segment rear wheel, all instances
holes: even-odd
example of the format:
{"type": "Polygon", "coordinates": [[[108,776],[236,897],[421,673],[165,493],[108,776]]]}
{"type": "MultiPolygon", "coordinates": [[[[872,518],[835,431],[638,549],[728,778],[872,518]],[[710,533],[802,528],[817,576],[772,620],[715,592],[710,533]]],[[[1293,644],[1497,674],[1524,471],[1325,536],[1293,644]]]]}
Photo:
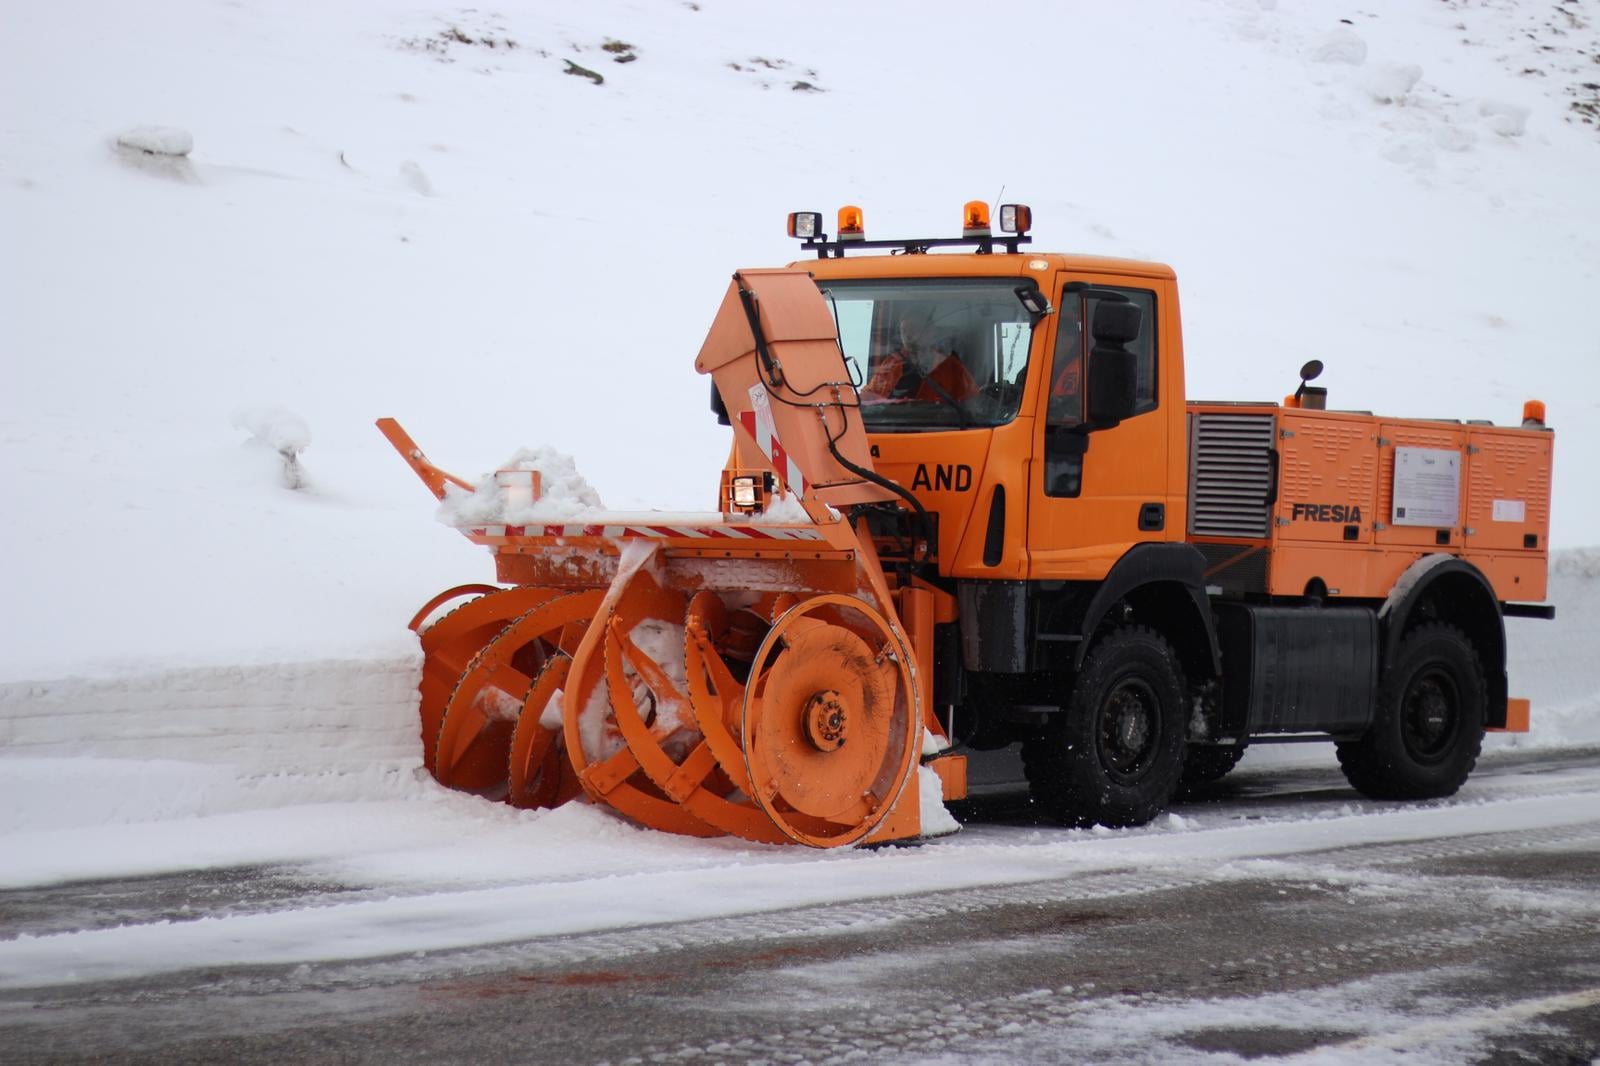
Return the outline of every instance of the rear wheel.
{"type": "Polygon", "coordinates": [[[1384,671],[1373,727],[1358,741],[1338,744],[1340,766],[1351,784],[1368,797],[1386,799],[1438,798],[1454,794],[1467,779],[1480,752],[1485,730],[1487,690],[1480,661],[1471,643],[1458,628],[1433,622],[1419,627],[1405,637],[1393,661],[1384,671]]]}
{"type": "Polygon", "coordinates": [[[1185,686],[1175,653],[1164,637],[1145,627],[1129,627],[1109,633],[1089,652],[1066,708],[1049,726],[1023,744],[1024,765],[1033,798],[1058,820],[1071,825],[1133,826],[1146,823],[1165,807],[1176,789],[1183,766],[1185,686]]]}

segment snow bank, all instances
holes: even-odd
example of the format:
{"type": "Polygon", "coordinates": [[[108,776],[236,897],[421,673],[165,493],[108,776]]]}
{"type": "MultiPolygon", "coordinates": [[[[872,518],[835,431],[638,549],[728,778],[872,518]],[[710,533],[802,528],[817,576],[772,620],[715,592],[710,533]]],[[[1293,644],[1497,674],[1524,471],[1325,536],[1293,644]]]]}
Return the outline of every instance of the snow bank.
{"type": "Polygon", "coordinates": [[[227,668],[175,670],[120,679],[74,679],[0,685],[0,833],[78,824],[88,825],[209,815],[224,811],[335,799],[350,800],[394,795],[397,789],[415,789],[412,772],[421,766],[416,689],[419,660],[391,661],[337,660],[227,668]]]}

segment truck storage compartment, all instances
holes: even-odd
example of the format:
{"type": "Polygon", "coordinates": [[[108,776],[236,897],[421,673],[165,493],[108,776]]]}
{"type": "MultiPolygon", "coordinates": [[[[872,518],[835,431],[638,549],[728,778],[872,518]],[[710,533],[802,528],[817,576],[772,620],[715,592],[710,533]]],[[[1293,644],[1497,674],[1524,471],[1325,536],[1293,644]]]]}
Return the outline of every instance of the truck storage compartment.
{"type": "Polygon", "coordinates": [[[1215,607],[1224,666],[1223,725],[1225,733],[1325,732],[1335,734],[1361,733],[1371,721],[1376,693],[1378,635],[1376,614],[1366,608],[1279,607],[1219,602],[1215,607]]]}

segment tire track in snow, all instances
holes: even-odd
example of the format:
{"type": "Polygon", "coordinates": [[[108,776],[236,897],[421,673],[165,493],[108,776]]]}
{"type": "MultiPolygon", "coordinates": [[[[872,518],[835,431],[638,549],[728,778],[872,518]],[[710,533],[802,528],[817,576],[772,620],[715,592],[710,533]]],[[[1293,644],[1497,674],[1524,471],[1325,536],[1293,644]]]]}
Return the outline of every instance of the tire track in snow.
{"type": "MultiPolygon", "coordinates": [[[[1592,901],[1586,915],[1575,916],[1559,906],[1544,913],[1510,914],[1496,908],[1487,888],[1467,891],[1491,913],[1469,922],[1361,936],[1305,948],[1232,957],[1192,966],[1187,974],[1148,975],[1159,990],[1134,997],[1092,982],[950,1002],[881,1004],[866,1017],[780,1023],[759,1036],[720,1042],[665,1042],[640,1046],[628,1062],[686,1061],[710,1056],[725,1061],[894,1061],[901,1053],[919,1057],[942,1051],[957,1055],[979,1052],[1003,1061],[1008,1043],[1049,1036],[1056,1047],[1071,1046],[1072,1030],[1107,1014],[1136,1015],[1118,1024],[1136,1031],[1138,1011],[1175,1009],[1192,1016],[1192,1031],[1202,1031],[1230,1002],[1292,997],[1306,1011],[1293,1022],[1304,1030],[1350,1022],[1344,1010],[1319,1020],[1319,1006],[1306,993],[1326,991],[1334,1002],[1371,995],[1372,974],[1426,974],[1435,981],[1459,977],[1446,969],[1490,953],[1540,944],[1541,940],[1600,937],[1600,901],[1592,901]],[[1275,990],[1265,994],[1229,995],[1236,982],[1246,980],[1275,990]]],[[[1335,1047],[1356,1050],[1391,1047],[1410,1038],[1416,1043],[1461,1032],[1460,1018],[1474,1018],[1473,1030],[1502,1029],[1547,1013],[1592,1004],[1594,989],[1495,1006],[1475,997],[1435,994],[1420,1020],[1377,1015],[1382,1029],[1335,1047]]],[[[1600,828],[1579,827],[1539,834],[1539,841],[1477,842],[1448,857],[1512,852],[1525,847],[1588,843],[1600,838],[1600,828]]],[[[1412,877],[1412,896],[1425,897],[1442,889],[1461,891],[1459,879],[1412,877]]],[[[1418,848],[1417,858],[1440,858],[1449,848],[1418,848]]],[[[1405,861],[1400,849],[1387,849],[1383,864],[1405,861]]],[[[1145,1044],[1143,1061],[1160,1061],[1145,1044]]],[[[768,982],[785,984],[782,968],[768,982]]],[[[1026,902],[1057,902],[1057,895],[1026,902]]],[[[1316,870],[1300,872],[1314,882],[1316,870]]],[[[1346,849],[1360,859],[1362,848],[1346,849]]]]}
{"type": "MultiPolygon", "coordinates": [[[[34,938],[0,944],[0,987],[30,988],[70,981],[113,981],[170,971],[175,990],[189,983],[178,971],[205,966],[207,989],[261,992],[306,987],[332,988],[502,971],[507,968],[568,969],[725,945],[870,934],[901,924],[929,922],[968,912],[1028,905],[1065,906],[1171,892],[1224,881],[1261,880],[1348,882],[1352,875],[1405,896],[1419,882],[1418,876],[1379,878],[1385,866],[1582,845],[1600,840],[1600,812],[1576,824],[1388,844],[1350,843],[1330,849],[1311,839],[1301,848],[1272,848],[1260,859],[1247,847],[1153,869],[1109,868],[1009,884],[981,885],[652,924],[617,923],[614,929],[501,937],[475,948],[465,938],[438,946],[426,942],[409,955],[399,954],[411,927],[426,933],[449,921],[456,905],[469,916],[481,906],[480,892],[448,892],[404,899],[322,903],[308,908],[34,938]],[[361,950],[363,928],[382,926],[390,951],[361,950]],[[280,966],[304,963],[294,972],[232,968],[280,966]],[[329,952],[343,942],[354,948],[344,957],[351,962],[329,952]],[[407,911],[408,901],[424,905],[423,911],[407,911]]],[[[526,906],[515,888],[497,890],[508,909],[526,906]]],[[[1203,832],[1145,840],[1149,843],[1191,841],[1203,832]]],[[[575,884],[554,886],[569,898],[586,894],[575,884]]],[[[1159,861],[1158,852],[1140,851],[1138,862],[1159,861]]],[[[787,867],[762,871],[782,878],[796,871],[787,867]]],[[[750,868],[731,868],[720,875],[737,879],[750,868]]],[[[1253,827],[1260,836],[1282,827],[1253,827]]],[[[459,939],[473,935],[471,929],[453,932],[459,939]]],[[[625,899],[628,889],[607,898],[625,899]]]]}

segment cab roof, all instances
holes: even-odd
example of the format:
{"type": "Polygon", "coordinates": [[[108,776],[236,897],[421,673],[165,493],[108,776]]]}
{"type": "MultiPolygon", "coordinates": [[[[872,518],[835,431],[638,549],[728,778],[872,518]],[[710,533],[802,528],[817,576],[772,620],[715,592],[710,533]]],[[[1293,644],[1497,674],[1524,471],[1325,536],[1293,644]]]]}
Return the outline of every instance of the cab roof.
{"type": "Polygon", "coordinates": [[[976,276],[1040,276],[1057,271],[1070,273],[1103,274],[1174,280],[1175,272],[1170,266],[1157,262],[1089,255],[1032,252],[1012,253],[978,253],[974,252],[846,256],[842,258],[804,259],[789,263],[790,268],[806,270],[819,280],[976,276]]]}

